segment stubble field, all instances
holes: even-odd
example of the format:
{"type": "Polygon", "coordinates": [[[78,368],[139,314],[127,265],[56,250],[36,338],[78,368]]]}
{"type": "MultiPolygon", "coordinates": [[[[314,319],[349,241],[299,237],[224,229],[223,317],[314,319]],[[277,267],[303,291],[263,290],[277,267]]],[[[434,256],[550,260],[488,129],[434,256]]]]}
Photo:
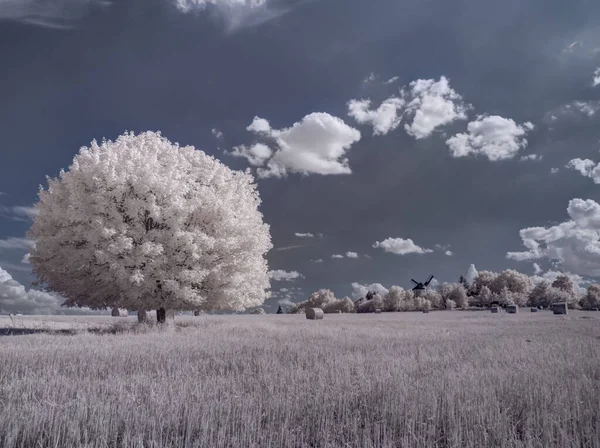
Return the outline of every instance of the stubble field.
{"type": "MultiPolygon", "coordinates": [[[[162,329],[142,327],[132,332],[93,334],[83,331],[84,326],[123,322],[133,326],[131,319],[101,317],[52,318],[45,325],[63,328],[72,324],[81,331],[73,335],[36,335],[0,337],[0,445],[5,447],[401,447],[600,447],[600,313],[572,312],[567,316],[555,316],[548,312],[494,315],[482,312],[436,312],[369,315],[326,315],[323,321],[309,321],[297,315],[177,317],[175,324],[162,329]]],[[[0,327],[10,324],[2,317],[0,327]]]]}

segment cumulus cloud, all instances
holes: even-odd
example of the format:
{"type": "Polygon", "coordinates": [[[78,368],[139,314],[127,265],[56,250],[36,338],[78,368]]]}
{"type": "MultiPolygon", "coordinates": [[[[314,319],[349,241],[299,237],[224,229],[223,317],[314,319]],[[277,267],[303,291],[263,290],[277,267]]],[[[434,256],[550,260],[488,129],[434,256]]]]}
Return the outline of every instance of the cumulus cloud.
{"type": "Polygon", "coordinates": [[[467,282],[471,285],[472,285],[475,279],[478,275],[478,272],[474,264],[471,264],[468,269],[465,278],[467,282]]]}
{"type": "Polygon", "coordinates": [[[447,77],[441,76],[438,82],[433,79],[421,79],[411,82],[409,86],[412,97],[412,99],[407,105],[407,111],[414,113],[412,123],[404,125],[407,133],[417,139],[421,139],[430,136],[435,129],[448,124],[456,120],[467,118],[466,111],[467,107],[463,103],[462,98],[455,90],[450,87],[447,77]]]}
{"type": "MultiPolygon", "coordinates": [[[[373,125],[373,135],[384,135],[398,127],[404,116],[408,117],[409,121],[404,127],[407,133],[417,139],[427,138],[438,128],[459,119],[467,119],[466,111],[470,106],[465,105],[460,95],[451,87],[447,78],[442,75],[439,80],[431,79],[419,79],[412,82],[400,91],[400,97],[392,96],[383,101],[377,109],[371,109],[371,101],[367,99],[353,99],[348,102],[348,115],[352,116],[358,123],[373,125]]],[[[386,84],[395,82],[399,77],[394,77],[384,83],[386,84]]]]}
{"type": "Polygon", "coordinates": [[[53,28],[69,28],[73,26],[76,20],[80,19],[90,12],[92,9],[96,8],[109,6],[112,2],[107,0],[47,0],[43,1],[37,0],[0,0],[0,20],[12,20],[27,24],[53,28]]]}
{"type": "Polygon", "coordinates": [[[445,255],[449,256],[453,256],[453,252],[449,250],[447,250],[446,252],[445,250],[445,255]]]}
{"type": "Polygon", "coordinates": [[[551,168],[550,170],[550,174],[556,174],[560,171],[559,168],[553,167],[555,168],[551,168]]]}
{"type": "Polygon", "coordinates": [[[593,161],[589,159],[583,159],[577,158],[569,161],[565,168],[572,169],[579,172],[583,176],[591,178],[595,184],[600,184],[600,163],[597,164],[593,161]]]}
{"type": "Polygon", "coordinates": [[[576,198],[570,201],[567,210],[570,219],[560,224],[548,227],[535,227],[525,228],[520,231],[520,236],[527,250],[522,252],[507,252],[507,258],[519,261],[546,259],[554,261],[566,271],[580,275],[600,276],[600,204],[591,199],[585,200],[576,198]]]}
{"type": "Polygon", "coordinates": [[[543,272],[543,271],[538,263],[533,263],[534,273],[535,274],[537,275],[543,272]]]}
{"type": "Polygon", "coordinates": [[[294,235],[299,238],[313,238],[314,236],[314,234],[310,233],[304,233],[296,232],[294,235]]]}
{"type": "Polygon", "coordinates": [[[12,278],[9,273],[0,267],[0,314],[18,313],[25,314],[52,314],[83,313],[90,310],[84,309],[67,309],[59,307],[64,300],[60,296],[42,291],[32,289],[26,290],[24,286],[12,278]]]}
{"type": "Polygon", "coordinates": [[[356,282],[354,282],[351,284],[353,291],[351,294],[352,298],[357,299],[365,296],[369,291],[374,292],[382,296],[386,295],[388,293],[388,289],[383,286],[383,285],[379,283],[375,283],[368,285],[362,285],[356,282]]]}
{"type": "Polygon", "coordinates": [[[412,239],[394,238],[388,238],[383,241],[374,243],[372,247],[376,248],[380,248],[387,252],[393,253],[399,255],[403,255],[415,253],[418,254],[422,254],[434,252],[430,249],[426,249],[419,246],[414,243],[412,239]]]}
{"type": "MultiPolygon", "coordinates": [[[[223,22],[227,31],[232,32],[245,27],[258,25],[277,18],[292,10],[294,6],[289,2],[286,3],[263,0],[168,0],[173,1],[178,10],[183,13],[191,13],[199,11],[210,11],[220,18],[223,22]]],[[[295,2],[296,5],[301,2],[295,2]]]]}
{"type": "Polygon", "coordinates": [[[583,122],[593,118],[600,109],[600,101],[573,101],[573,102],[559,106],[548,111],[545,115],[543,121],[549,126],[566,125],[583,122]]]}
{"type": "MultiPolygon", "coordinates": [[[[252,155],[252,159],[257,166],[266,164],[266,167],[258,168],[258,176],[262,178],[275,177],[279,178],[284,177],[291,173],[331,175],[340,174],[350,174],[351,172],[346,155],[346,151],[361,138],[360,132],[344,123],[340,118],[332,116],[326,113],[311,113],[289,128],[279,129],[273,129],[267,120],[256,116],[252,122],[246,129],[271,140],[276,148],[275,152],[270,156],[264,147],[260,147],[260,157],[256,156],[256,150],[252,155]]],[[[247,151],[239,150],[240,154],[246,157],[247,151]]]]}
{"type": "Polygon", "coordinates": [[[213,136],[217,139],[219,140],[223,140],[224,136],[223,132],[215,128],[214,127],[211,131],[213,136]]]}
{"type": "Polygon", "coordinates": [[[520,160],[523,161],[538,161],[542,160],[542,156],[540,156],[536,154],[532,154],[525,156],[521,156],[520,160]]]}
{"type": "Polygon", "coordinates": [[[225,152],[228,154],[235,157],[242,157],[247,159],[248,163],[253,166],[262,166],[266,160],[267,160],[271,157],[272,153],[271,149],[266,145],[261,143],[257,143],[249,147],[244,146],[246,145],[235,146],[231,152],[225,152]]]}
{"type": "Polygon", "coordinates": [[[600,85],[600,67],[598,67],[595,71],[594,73],[593,82],[592,84],[594,87],[600,85]]]}
{"type": "Polygon", "coordinates": [[[446,142],[451,152],[454,157],[463,157],[472,154],[476,155],[479,154],[486,156],[490,161],[495,161],[513,158],[520,149],[527,146],[527,141],[524,137],[528,132],[534,129],[533,123],[527,122],[521,125],[517,125],[512,119],[508,119],[495,115],[489,116],[483,115],[479,115],[476,120],[469,123],[467,127],[467,133],[459,133],[448,139],[446,142]]]}
{"type": "Polygon", "coordinates": [[[21,263],[26,264],[30,264],[29,258],[30,260],[30,254],[28,253],[24,255],[21,261],[21,263]]]}
{"type": "Polygon", "coordinates": [[[399,80],[399,76],[394,76],[396,77],[393,77],[385,81],[384,84],[391,84],[399,80]]]}
{"type": "Polygon", "coordinates": [[[346,257],[349,258],[358,258],[358,254],[356,252],[352,252],[348,251],[347,253],[346,251],[346,257]]]}
{"type": "Polygon", "coordinates": [[[318,259],[312,259],[309,261],[316,263],[323,263],[324,261],[324,260],[320,258],[318,259]]]}
{"type": "Polygon", "coordinates": [[[378,78],[376,74],[372,72],[363,80],[363,85],[369,84],[373,82],[378,78]]]}
{"type": "Polygon", "coordinates": [[[347,103],[348,109],[348,115],[352,116],[359,124],[371,124],[373,127],[373,135],[385,135],[390,131],[395,129],[400,125],[402,117],[400,111],[405,104],[405,100],[396,97],[392,97],[387,99],[375,110],[370,109],[371,104],[371,100],[352,100],[347,103]]]}
{"type": "Polygon", "coordinates": [[[270,278],[274,281],[292,281],[303,277],[303,275],[296,271],[288,272],[284,270],[273,270],[269,272],[270,278]]]}
{"type": "Polygon", "coordinates": [[[343,259],[344,257],[343,255],[339,254],[334,254],[330,257],[333,259],[343,259]]]}

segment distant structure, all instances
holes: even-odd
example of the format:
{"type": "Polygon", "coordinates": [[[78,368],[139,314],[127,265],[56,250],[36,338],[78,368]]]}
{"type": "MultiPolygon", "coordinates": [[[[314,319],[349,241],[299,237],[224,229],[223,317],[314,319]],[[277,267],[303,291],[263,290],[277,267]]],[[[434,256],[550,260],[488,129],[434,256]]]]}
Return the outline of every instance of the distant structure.
{"type": "Polygon", "coordinates": [[[284,314],[283,311],[282,307],[280,304],[277,310],[276,314],[284,314]]]}
{"type": "Polygon", "coordinates": [[[416,297],[420,297],[421,295],[425,293],[430,283],[434,277],[432,274],[426,282],[418,282],[412,278],[411,281],[416,284],[415,285],[412,289],[412,290],[416,297]]]}
{"type": "Polygon", "coordinates": [[[506,310],[507,313],[512,314],[517,314],[519,309],[518,305],[507,305],[506,310]]]}

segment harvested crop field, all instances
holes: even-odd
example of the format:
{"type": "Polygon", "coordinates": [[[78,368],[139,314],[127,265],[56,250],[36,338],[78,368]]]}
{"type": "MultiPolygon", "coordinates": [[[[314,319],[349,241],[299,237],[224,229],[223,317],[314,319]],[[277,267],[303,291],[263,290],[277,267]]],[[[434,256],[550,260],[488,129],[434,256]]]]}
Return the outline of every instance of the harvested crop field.
{"type": "MultiPolygon", "coordinates": [[[[453,312],[326,315],[324,320],[310,321],[298,315],[177,316],[175,323],[160,329],[135,325],[131,319],[92,317],[93,325],[121,322],[112,332],[88,333],[79,316],[74,334],[40,334],[0,337],[0,447],[15,447],[478,447],[600,447],[600,312],[569,312],[569,316],[556,316],[548,311],[513,315],[457,311],[453,312]]],[[[71,318],[61,317],[55,327],[65,328],[71,318]]]]}

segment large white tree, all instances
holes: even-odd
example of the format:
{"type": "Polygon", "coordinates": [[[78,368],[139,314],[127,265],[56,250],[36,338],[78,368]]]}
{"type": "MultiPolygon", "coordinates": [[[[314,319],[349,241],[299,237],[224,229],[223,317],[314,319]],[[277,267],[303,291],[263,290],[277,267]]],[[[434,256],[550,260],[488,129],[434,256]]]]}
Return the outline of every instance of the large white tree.
{"type": "Polygon", "coordinates": [[[269,228],[258,208],[261,201],[253,177],[248,173],[233,171],[212,157],[190,146],[184,147],[171,143],[159,133],[146,132],[141,134],[125,133],[115,141],[93,142],[79,151],[68,171],[61,171],[58,178],[48,178],[48,190],[40,189],[37,216],[28,235],[37,243],[29,256],[34,272],[51,289],[67,298],[64,305],[96,309],[119,307],[137,310],[157,310],[158,321],[164,321],[165,309],[188,310],[242,309],[262,305],[269,285],[268,267],[264,256],[272,247],[269,228]]]}

